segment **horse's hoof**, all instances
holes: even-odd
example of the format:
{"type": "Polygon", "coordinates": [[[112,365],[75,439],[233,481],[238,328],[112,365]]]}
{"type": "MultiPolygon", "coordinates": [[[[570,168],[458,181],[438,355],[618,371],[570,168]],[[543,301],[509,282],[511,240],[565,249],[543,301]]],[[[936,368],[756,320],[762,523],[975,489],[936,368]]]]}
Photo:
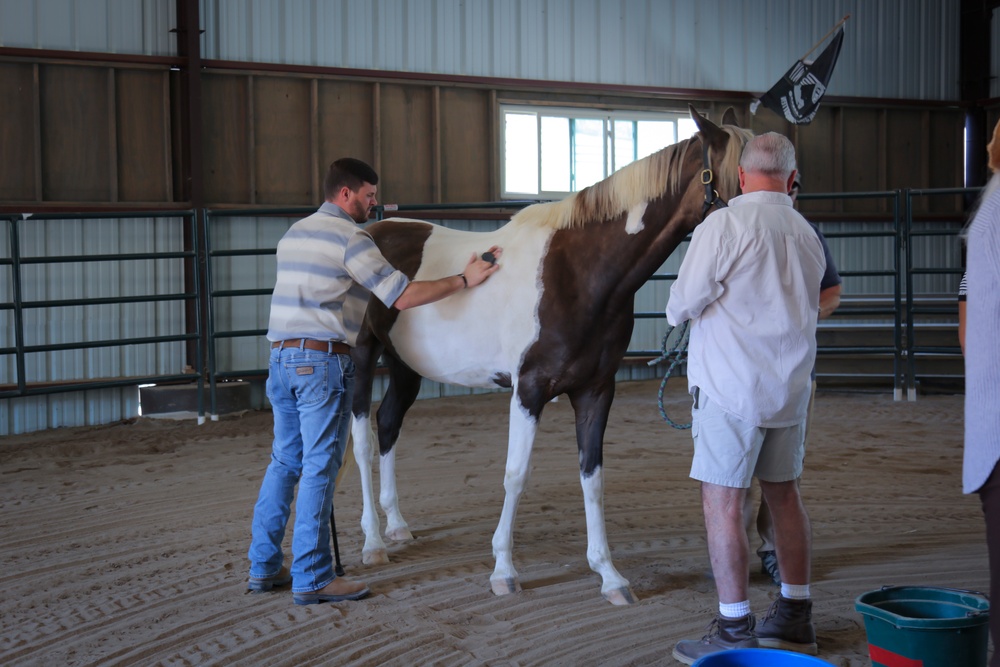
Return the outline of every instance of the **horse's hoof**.
{"type": "Polygon", "coordinates": [[[414,539],[411,532],[408,528],[404,527],[391,530],[387,530],[384,536],[388,539],[396,541],[410,541],[414,539]]]}
{"type": "Polygon", "coordinates": [[[613,589],[606,592],[602,592],[603,597],[614,605],[619,606],[631,605],[637,603],[637,599],[629,587],[620,587],[622,588],[613,589]]]}
{"type": "Polygon", "coordinates": [[[498,596],[511,594],[522,591],[520,583],[516,578],[503,578],[501,579],[491,580],[492,591],[498,596]]]}
{"type": "Polygon", "coordinates": [[[389,560],[385,549],[376,549],[378,550],[363,551],[362,558],[363,564],[368,565],[385,565],[389,563],[389,560]]]}

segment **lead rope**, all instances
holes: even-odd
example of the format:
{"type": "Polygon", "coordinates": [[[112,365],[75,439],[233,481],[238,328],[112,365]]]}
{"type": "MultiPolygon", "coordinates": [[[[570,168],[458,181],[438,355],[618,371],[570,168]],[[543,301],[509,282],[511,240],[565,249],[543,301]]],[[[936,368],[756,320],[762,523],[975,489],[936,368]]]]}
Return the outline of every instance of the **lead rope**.
{"type": "Polygon", "coordinates": [[[646,365],[653,366],[670,359],[670,364],[667,369],[658,391],[658,407],[663,420],[676,429],[682,430],[691,428],[691,423],[683,424],[673,421],[667,414],[663,405],[663,395],[666,384],[676,367],[686,359],[687,355],[689,321],[687,320],[676,327],[670,326],[664,336],[661,346],[661,355],[646,365]],[[679,328],[679,333],[672,347],[668,351],[667,344],[669,339],[674,330],[679,328]]]}

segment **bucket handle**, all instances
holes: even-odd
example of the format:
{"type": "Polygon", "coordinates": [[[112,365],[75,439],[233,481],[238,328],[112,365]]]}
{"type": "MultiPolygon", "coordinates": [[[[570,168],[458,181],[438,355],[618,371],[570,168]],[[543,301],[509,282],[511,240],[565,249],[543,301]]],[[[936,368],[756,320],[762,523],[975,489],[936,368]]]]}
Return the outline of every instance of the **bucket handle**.
{"type": "MultiPolygon", "coordinates": [[[[986,598],[988,602],[988,597],[981,592],[968,589],[962,589],[947,587],[939,587],[939,590],[972,595],[986,598]]],[[[976,618],[985,614],[988,615],[990,611],[986,610],[987,611],[967,611],[965,617],[968,618],[976,618]]],[[[891,585],[883,585],[880,590],[883,592],[897,588],[903,588],[903,586],[891,585]]]]}
{"type": "MultiPolygon", "coordinates": [[[[968,594],[988,598],[986,595],[981,592],[968,589],[961,589],[949,587],[936,587],[937,589],[951,592],[968,594]]],[[[906,586],[890,585],[883,585],[880,590],[883,592],[895,588],[903,588],[906,586]]]]}

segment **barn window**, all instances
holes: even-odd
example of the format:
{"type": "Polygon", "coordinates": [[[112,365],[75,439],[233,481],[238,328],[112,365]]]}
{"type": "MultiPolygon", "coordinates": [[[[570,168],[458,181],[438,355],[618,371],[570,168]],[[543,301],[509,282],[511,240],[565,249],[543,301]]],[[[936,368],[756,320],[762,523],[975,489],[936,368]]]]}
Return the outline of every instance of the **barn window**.
{"type": "Polygon", "coordinates": [[[501,185],[502,197],[557,199],[596,183],[622,167],[694,134],[697,128],[687,114],[628,111],[604,111],[501,105],[501,138],[502,152],[501,185]]]}

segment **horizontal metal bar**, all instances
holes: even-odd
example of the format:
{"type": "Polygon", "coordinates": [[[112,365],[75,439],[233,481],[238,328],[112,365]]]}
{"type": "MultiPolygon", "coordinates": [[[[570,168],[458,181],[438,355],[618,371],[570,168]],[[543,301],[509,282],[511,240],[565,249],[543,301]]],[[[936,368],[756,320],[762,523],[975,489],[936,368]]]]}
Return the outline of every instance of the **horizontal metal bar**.
{"type": "Polygon", "coordinates": [[[828,238],[879,238],[894,239],[897,234],[895,230],[887,230],[885,231],[853,232],[823,232],[823,237],[828,238]]]}
{"type": "Polygon", "coordinates": [[[211,336],[216,339],[250,337],[265,336],[267,332],[266,328],[256,330],[230,331],[216,332],[211,336]]]}
{"type": "Polygon", "coordinates": [[[522,208],[539,203],[547,203],[552,200],[508,200],[497,202],[459,203],[419,204],[402,204],[398,205],[386,204],[374,207],[375,211],[389,212],[406,211],[445,210],[461,210],[465,209],[472,210],[515,208],[522,208]]]}
{"type": "Polygon", "coordinates": [[[276,248],[263,248],[261,249],[222,250],[214,250],[207,253],[211,257],[228,257],[251,256],[257,256],[276,255],[276,248]]]}
{"type": "Polygon", "coordinates": [[[914,268],[910,267],[910,275],[962,275],[965,269],[959,268],[914,268]]]}
{"type": "Polygon", "coordinates": [[[45,256],[23,257],[18,260],[22,264],[44,264],[77,263],[108,262],[169,259],[185,259],[195,257],[195,253],[186,251],[171,251],[159,253],[133,253],[117,255],[108,254],[100,255],[61,255],[45,256]]]}
{"type": "Polygon", "coordinates": [[[268,296],[273,293],[273,289],[262,288],[260,289],[228,290],[221,290],[213,291],[211,295],[213,298],[220,297],[256,296],[268,296]]]}
{"type": "Polygon", "coordinates": [[[136,338],[129,338],[95,341],[25,346],[23,347],[25,354],[43,352],[90,349],[108,347],[120,347],[126,345],[151,344],[177,342],[198,339],[198,333],[165,336],[136,338]]]}
{"type": "Polygon", "coordinates": [[[115,380],[104,380],[92,382],[78,382],[46,386],[39,386],[27,385],[24,390],[0,390],[0,398],[6,398],[63,393],[74,391],[82,391],[168,382],[186,380],[196,383],[199,377],[188,374],[176,374],[174,375],[140,376],[115,380]]]}
{"type": "Polygon", "coordinates": [[[205,213],[206,217],[274,217],[297,216],[308,215],[316,212],[317,207],[288,207],[284,208],[235,209],[206,209],[205,213]]]}
{"type": "Polygon", "coordinates": [[[216,379],[226,379],[252,377],[266,377],[269,371],[266,367],[262,369],[255,369],[239,371],[234,371],[216,372],[214,375],[216,379]]]}
{"type": "Polygon", "coordinates": [[[113,211],[99,212],[55,213],[29,213],[9,217],[13,220],[29,222],[35,220],[72,220],[95,219],[120,219],[143,218],[186,218],[194,215],[194,210],[188,209],[181,210],[130,211],[117,212],[113,211]]]}
{"type": "Polygon", "coordinates": [[[195,293],[175,293],[177,294],[153,295],[143,295],[124,297],[101,297],[78,299],[43,301],[26,301],[21,304],[23,308],[49,308],[73,306],[112,305],[127,303],[136,303],[155,302],[178,301],[197,298],[195,293]]]}

